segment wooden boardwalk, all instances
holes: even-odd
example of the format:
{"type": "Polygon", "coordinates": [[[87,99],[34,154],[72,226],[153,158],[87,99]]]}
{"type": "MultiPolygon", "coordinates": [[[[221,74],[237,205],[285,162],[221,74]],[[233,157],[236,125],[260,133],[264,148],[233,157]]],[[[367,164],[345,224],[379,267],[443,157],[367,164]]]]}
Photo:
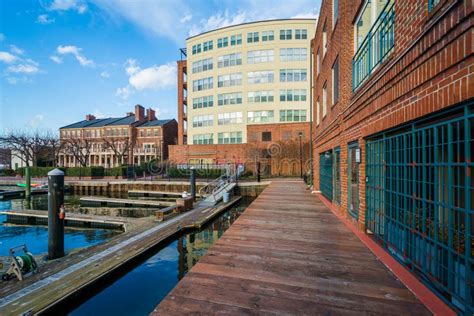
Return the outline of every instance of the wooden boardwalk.
{"type": "Polygon", "coordinates": [[[206,314],[228,313],[235,314],[373,314],[425,315],[431,313],[418,300],[363,244],[317,197],[311,196],[301,181],[273,181],[269,187],[254,201],[240,217],[208,251],[152,313],[162,315],[176,315],[189,313],[206,314]]]}

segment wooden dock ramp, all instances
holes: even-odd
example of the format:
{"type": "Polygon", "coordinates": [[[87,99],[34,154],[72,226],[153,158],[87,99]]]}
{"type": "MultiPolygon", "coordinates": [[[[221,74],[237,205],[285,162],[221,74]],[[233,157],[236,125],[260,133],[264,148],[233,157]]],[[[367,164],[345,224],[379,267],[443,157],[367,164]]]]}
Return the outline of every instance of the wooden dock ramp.
{"type": "Polygon", "coordinates": [[[430,314],[423,304],[409,291],[317,197],[310,195],[302,181],[273,181],[239,218],[209,250],[152,313],[159,315],[180,315],[188,313],[205,315],[220,314],[344,314],[378,314],[423,315],[430,314]]]}

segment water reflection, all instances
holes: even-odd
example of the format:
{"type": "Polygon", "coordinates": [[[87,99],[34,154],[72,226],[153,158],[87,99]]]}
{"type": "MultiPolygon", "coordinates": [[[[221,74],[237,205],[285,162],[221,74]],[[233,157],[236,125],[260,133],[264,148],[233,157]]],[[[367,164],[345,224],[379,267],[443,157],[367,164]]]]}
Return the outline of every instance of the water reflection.
{"type": "MultiPolygon", "coordinates": [[[[46,226],[32,226],[14,225],[6,224],[6,215],[0,215],[0,256],[8,256],[10,248],[23,244],[27,245],[29,251],[35,254],[43,254],[47,253],[48,235],[48,231],[46,226]]],[[[116,231],[101,229],[83,229],[65,228],[65,250],[68,251],[72,249],[99,244],[120,233],[116,231]]],[[[0,211],[5,210],[27,210],[31,209],[38,210],[47,210],[47,196],[33,196],[30,201],[22,199],[16,199],[4,201],[0,201],[0,211]]],[[[77,198],[73,196],[66,196],[65,199],[72,203],[77,198]]]]}
{"type": "Polygon", "coordinates": [[[205,227],[200,231],[184,235],[173,242],[120,278],[71,312],[67,310],[62,312],[74,315],[148,315],[175,286],[178,282],[205,253],[242,213],[250,201],[244,201],[238,206],[233,208],[220,216],[209,225],[205,227]]]}

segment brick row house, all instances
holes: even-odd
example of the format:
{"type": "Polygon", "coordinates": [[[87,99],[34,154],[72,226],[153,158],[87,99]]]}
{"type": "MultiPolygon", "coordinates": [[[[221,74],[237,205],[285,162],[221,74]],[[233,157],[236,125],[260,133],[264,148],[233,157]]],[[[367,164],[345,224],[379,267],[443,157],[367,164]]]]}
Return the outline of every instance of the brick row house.
{"type": "Polygon", "coordinates": [[[362,0],[323,0],[315,36],[312,43],[314,83],[313,92],[314,120],[313,124],[314,190],[318,192],[360,229],[371,235],[385,247],[387,251],[430,287],[457,312],[472,315],[474,311],[473,295],[474,209],[474,112],[473,1],[439,0],[374,1],[362,0]]]}
{"type": "Polygon", "coordinates": [[[87,115],[85,120],[68,125],[60,128],[60,137],[63,148],[59,156],[59,165],[69,167],[85,165],[90,166],[102,166],[108,168],[130,164],[142,164],[155,159],[162,161],[168,159],[168,145],[177,144],[177,122],[173,119],[157,119],[154,110],[150,108],[146,110],[140,105],[135,105],[135,113],[129,112],[123,117],[98,119],[91,115],[87,115]]]}

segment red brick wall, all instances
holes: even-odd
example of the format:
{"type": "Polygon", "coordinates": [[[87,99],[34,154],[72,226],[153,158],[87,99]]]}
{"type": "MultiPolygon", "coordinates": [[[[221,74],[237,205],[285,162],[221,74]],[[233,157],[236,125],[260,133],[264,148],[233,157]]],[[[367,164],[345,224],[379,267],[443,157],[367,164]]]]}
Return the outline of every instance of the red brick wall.
{"type": "Polygon", "coordinates": [[[177,94],[178,110],[178,144],[185,144],[185,132],[184,128],[185,114],[186,114],[184,102],[185,98],[184,94],[187,87],[185,85],[187,66],[186,60],[182,60],[177,62],[177,76],[178,74],[177,83],[177,88],[178,96],[177,94]]]}
{"type": "MultiPolygon", "coordinates": [[[[326,79],[328,83],[328,104],[332,104],[331,70],[332,62],[336,55],[340,55],[340,102],[333,107],[328,107],[328,115],[314,130],[314,152],[315,158],[328,149],[341,145],[341,176],[342,192],[341,211],[347,215],[347,143],[358,139],[361,150],[362,163],[360,165],[359,189],[360,205],[359,226],[362,230],[365,226],[365,143],[364,138],[373,134],[402,124],[473,98],[474,94],[473,73],[474,68],[473,45],[473,1],[443,1],[429,14],[426,0],[417,0],[395,1],[395,48],[387,60],[353,93],[351,88],[353,47],[353,23],[360,9],[362,1],[339,0],[339,20],[333,33],[332,30],[332,0],[324,0],[313,45],[314,55],[322,43],[322,26],[327,20],[328,30],[328,53],[322,64],[319,78],[315,71],[314,106],[318,97],[322,100],[322,85],[326,79]]],[[[315,190],[319,189],[319,170],[318,159],[315,159],[315,190]]]]}

